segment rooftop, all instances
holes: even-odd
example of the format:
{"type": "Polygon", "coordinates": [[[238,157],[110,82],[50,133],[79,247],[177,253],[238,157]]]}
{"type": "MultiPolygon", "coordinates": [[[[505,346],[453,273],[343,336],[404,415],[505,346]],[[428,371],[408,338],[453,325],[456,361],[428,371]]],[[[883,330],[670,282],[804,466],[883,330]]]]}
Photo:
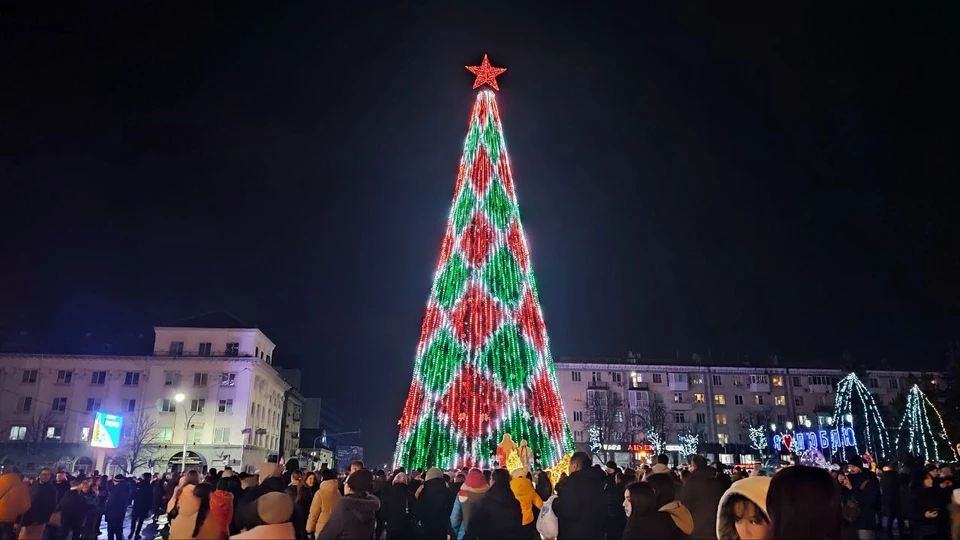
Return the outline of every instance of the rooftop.
{"type": "Polygon", "coordinates": [[[205,328],[228,329],[248,329],[257,328],[257,326],[249,324],[228,312],[224,310],[214,310],[200,314],[166,324],[158,325],[158,327],[187,328],[205,328]]]}

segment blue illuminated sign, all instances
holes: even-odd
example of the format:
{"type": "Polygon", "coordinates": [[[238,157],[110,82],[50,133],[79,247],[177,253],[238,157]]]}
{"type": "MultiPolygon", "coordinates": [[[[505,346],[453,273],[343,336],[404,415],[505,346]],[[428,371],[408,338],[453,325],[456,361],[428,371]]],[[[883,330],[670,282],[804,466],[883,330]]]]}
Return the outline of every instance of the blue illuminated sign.
{"type": "Polygon", "coordinates": [[[788,434],[792,439],[790,443],[790,448],[785,448],[784,434],[773,434],[771,443],[776,452],[788,451],[801,452],[807,449],[817,449],[825,451],[842,447],[856,447],[856,440],[854,430],[849,425],[829,430],[805,431],[795,431],[788,434]]]}
{"type": "Polygon", "coordinates": [[[114,449],[118,447],[120,441],[123,417],[100,412],[96,412],[91,439],[91,446],[94,447],[114,449]]]}

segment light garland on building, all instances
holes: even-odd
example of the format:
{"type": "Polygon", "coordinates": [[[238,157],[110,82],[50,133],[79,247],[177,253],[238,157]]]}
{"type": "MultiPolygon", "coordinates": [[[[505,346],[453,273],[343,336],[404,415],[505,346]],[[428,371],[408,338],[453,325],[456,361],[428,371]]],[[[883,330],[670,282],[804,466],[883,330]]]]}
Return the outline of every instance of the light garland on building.
{"type": "MultiPolygon", "coordinates": [[[[572,434],[564,414],[528,250],[521,222],[497,104],[493,91],[483,90],[477,94],[456,182],[454,196],[418,344],[411,387],[400,420],[395,465],[408,468],[490,466],[494,447],[506,432],[517,441],[526,440],[545,466],[555,463],[573,448],[572,434]]],[[[487,57],[474,71],[479,83],[497,87],[495,78],[503,69],[490,67],[487,57]]]]}
{"type": "Polygon", "coordinates": [[[855,448],[859,456],[868,451],[883,460],[887,459],[891,454],[891,449],[886,425],[873,397],[869,390],[860,380],[855,373],[850,373],[839,382],[837,387],[834,408],[834,417],[836,422],[841,425],[845,423],[853,428],[856,435],[857,446],[855,448]]]}
{"type": "Polygon", "coordinates": [[[665,452],[666,443],[663,437],[659,432],[652,430],[646,432],[645,437],[645,441],[652,446],[655,454],[659,455],[665,452]]]}
{"type": "Polygon", "coordinates": [[[589,438],[589,445],[591,453],[598,456],[603,447],[600,435],[600,431],[598,427],[594,425],[591,425],[588,430],[589,438]]]}
{"type": "Polygon", "coordinates": [[[898,451],[902,454],[910,453],[929,462],[939,463],[943,461],[955,461],[957,457],[946,433],[941,415],[929,398],[922,391],[917,384],[908,391],[907,401],[902,420],[898,429],[896,446],[898,451]],[[929,411],[933,411],[936,420],[932,425],[929,411]]]}

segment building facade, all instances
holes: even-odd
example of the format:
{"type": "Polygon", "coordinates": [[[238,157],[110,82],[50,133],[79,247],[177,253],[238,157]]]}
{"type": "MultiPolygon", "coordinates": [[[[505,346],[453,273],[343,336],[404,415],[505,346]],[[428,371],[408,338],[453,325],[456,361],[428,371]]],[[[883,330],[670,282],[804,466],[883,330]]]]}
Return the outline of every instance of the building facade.
{"type": "Polygon", "coordinates": [[[183,459],[183,447],[187,444],[186,467],[200,469],[229,467],[252,472],[262,462],[279,453],[282,435],[281,424],[285,395],[290,387],[271,365],[275,345],[259,329],[248,327],[241,322],[211,324],[202,317],[155,329],[154,355],[147,356],[0,354],[0,424],[4,441],[0,445],[0,464],[18,466],[25,472],[49,466],[73,470],[123,471],[129,473],[180,469],[183,459]],[[99,412],[124,418],[117,449],[90,446],[95,416],[99,412]]]}
{"type": "MultiPolygon", "coordinates": [[[[834,401],[837,384],[848,373],[839,369],[814,368],[706,366],[659,362],[641,362],[635,359],[578,359],[564,358],[554,363],[564,406],[576,447],[582,450],[589,450],[591,425],[599,424],[604,453],[626,460],[641,461],[647,458],[631,451],[630,445],[641,441],[652,424],[665,437],[668,448],[677,451],[679,433],[697,434],[703,443],[716,445],[717,454],[750,453],[750,427],[771,426],[821,427],[833,424],[834,401]]],[[[919,377],[921,372],[874,370],[867,372],[864,382],[879,403],[888,405],[906,389],[909,376],[919,377]]],[[[942,381],[941,374],[925,374],[942,381]]]]}

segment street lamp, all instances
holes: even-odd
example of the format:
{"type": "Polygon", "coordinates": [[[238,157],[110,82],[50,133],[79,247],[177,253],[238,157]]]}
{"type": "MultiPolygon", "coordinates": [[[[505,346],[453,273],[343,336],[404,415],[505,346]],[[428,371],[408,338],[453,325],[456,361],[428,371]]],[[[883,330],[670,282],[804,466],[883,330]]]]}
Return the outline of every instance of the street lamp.
{"type": "Polygon", "coordinates": [[[793,428],[793,423],[788,421],[787,423],[786,421],[786,429],[788,430],[792,430],[793,428]]]}
{"type": "MultiPolygon", "coordinates": [[[[190,421],[193,415],[189,415],[185,405],[183,408],[185,420],[184,429],[184,442],[182,450],[181,474],[186,474],[186,463],[188,448],[188,442],[190,425],[190,421]]],[[[174,397],[175,403],[184,403],[186,396],[182,393],[178,392],[174,397]]]]}

